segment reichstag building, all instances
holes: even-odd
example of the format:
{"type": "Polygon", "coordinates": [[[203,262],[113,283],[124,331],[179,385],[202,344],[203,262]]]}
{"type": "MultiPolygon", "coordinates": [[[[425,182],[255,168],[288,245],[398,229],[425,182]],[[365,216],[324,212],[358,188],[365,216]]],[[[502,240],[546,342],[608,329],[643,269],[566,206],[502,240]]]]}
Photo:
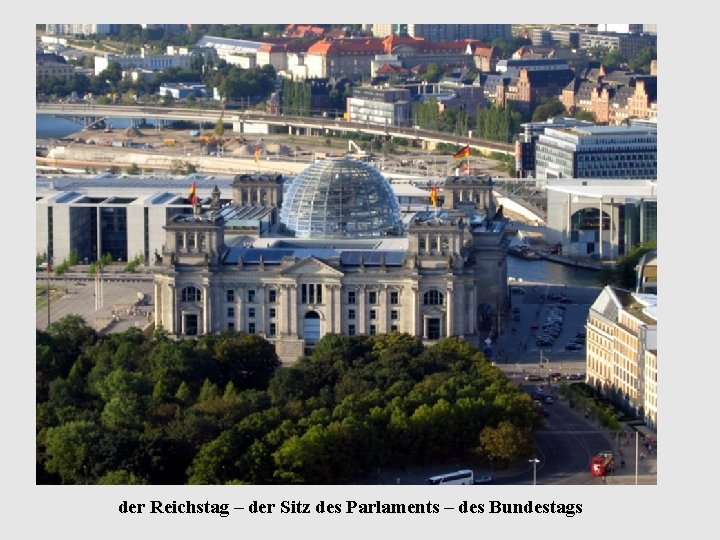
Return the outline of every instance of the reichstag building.
{"type": "Polygon", "coordinates": [[[448,177],[441,189],[441,201],[437,207],[402,215],[391,186],[378,170],[363,162],[349,158],[333,158],[314,163],[283,186],[277,178],[239,175],[232,182],[232,204],[217,204],[221,194],[215,193],[210,204],[195,203],[192,214],[172,215],[165,226],[165,242],[154,261],[155,324],[176,336],[191,336],[231,330],[259,334],[272,341],[282,362],[290,363],[309,351],[325,334],[374,335],[396,331],[415,335],[430,343],[446,336],[460,336],[478,345],[504,324],[508,305],[505,225],[494,204],[490,178],[448,177]],[[272,209],[280,217],[270,230],[241,241],[227,227],[227,217],[248,206],[272,209]]]}

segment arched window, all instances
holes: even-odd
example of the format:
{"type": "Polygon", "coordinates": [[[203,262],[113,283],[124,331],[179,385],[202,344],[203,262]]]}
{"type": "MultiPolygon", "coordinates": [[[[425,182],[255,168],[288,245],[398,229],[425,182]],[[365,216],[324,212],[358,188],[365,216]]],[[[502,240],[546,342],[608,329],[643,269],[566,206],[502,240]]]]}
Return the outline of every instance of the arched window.
{"type": "Polygon", "coordinates": [[[440,291],[436,290],[430,290],[425,293],[423,297],[423,305],[442,305],[444,302],[444,295],[440,291]]]}
{"type": "Polygon", "coordinates": [[[193,286],[189,286],[182,289],[181,297],[181,301],[186,302],[200,302],[202,298],[202,294],[200,290],[193,286]]]}

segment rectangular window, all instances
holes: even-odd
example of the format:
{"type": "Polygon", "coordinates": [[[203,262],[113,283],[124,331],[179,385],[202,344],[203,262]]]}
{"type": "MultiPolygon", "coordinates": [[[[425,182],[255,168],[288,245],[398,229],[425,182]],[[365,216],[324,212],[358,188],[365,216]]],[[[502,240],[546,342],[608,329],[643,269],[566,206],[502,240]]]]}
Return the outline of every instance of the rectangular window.
{"type": "Polygon", "coordinates": [[[302,305],[307,303],[308,295],[308,289],[306,284],[302,284],[301,287],[301,301],[302,305]]]}
{"type": "Polygon", "coordinates": [[[271,303],[276,303],[277,301],[277,291],[274,289],[270,289],[268,292],[268,302],[271,303]]]}
{"type": "Polygon", "coordinates": [[[254,303],[255,301],[255,291],[254,289],[250,289],[249,291],[248,289],[248,302],[250,303],[254,303]]]}
{"type": "Polygon", "coordinates": [[[269,335],[271,336],[275,336],[276,334],[277,329],[276,328],[276,323],[270,323],[269,328],[269,335]]]}
{"type": "Polygon", "coordinates": [[[255,334],[255,324],[254,322],[250,322],[249,324],[248,322],[248,333],[253,334],[255,334]]]}
{"type": "Polygon", "coordinates": [[[399,318],[399,311],[397,310],[392,310],[391,313],[391,320],[398,320],[399,318]]]}
{"type": "Polygon", "coordinates": [[[373,305],[377,304],[377,292],[375,291],[369,291],[368,294],[368,304],[373,305]]]}
{"type": "Polygon", "coordinates": [[[354,323],[348,326],[348,335],[353,336],[354,336],[356,332],[354,323]]]}
{"type": "Polygon", "coordinates": [[[234,330],[235,328],[235,323],[233,322],[228,322],[227,325],[228,330],[234,330]]]}
{"type": "Polygon", "coordinates": [[[320,284],[316,284],[315,289],[316,287],[316,292],[317,302],[318,304],[322,304],[322,285],[320,284]]]}
{"type": "Polygon", "coordinates": [[[391,291],[390,294],[390,303],[391,305],[395,305],[399,304],[399,292],[397,291],[391,291]]]}
{"type": "Polygon", "coordinates": [[[355,311],[354,309],[350,309],[348,312],[348,319],[355,319],[355,311]]]}
{"type": "Polygon", "coordinates": [[[228,307],[227,310],[227,317],[230,319],[234,319],[235,315],[235,308],[233,307],[228,307]]]}
{"type": "Polygon", "coordinates": [[[274,308],[270,308],[269,311],[269,318],[275,318],[276,316],[276,309],[274,308]]]}
{"type": "Polygon", "coordinates": [[[371,320],[375,320],[376,318],[376,310],[370,310],[369,315],[369,319],[371,320]]]}
{"type": "Polygon", "coordinates": [[[374,336],[375,336],[377,332],[376,331],[376,326],[374,325],[370,325],[369,328],[369,335],[374,336]]]}
{"type": "Polygon", "coordinates": [[[396,325],[391,325],[390,329],[392,333],[393,332],[398,331],[398,326],[396,325]]]}
{"type": "Polygon", "coordinates": [[[356,295],[355,291],[348,291],[347,299],[347,303],[350,304],[355,304],[356,302],[356,295]]]}
{"type": "Polygon", "coordinates": [[[255,318],[255,308],[248,308],[248,318],[255,318]]]}
{"type": "Polygon", "coordinates": [[[226,292],[226,300],[229,302],[234,302],[235,298],[234,291],[235,293],[234,289],[228,289],[226,292]]]}

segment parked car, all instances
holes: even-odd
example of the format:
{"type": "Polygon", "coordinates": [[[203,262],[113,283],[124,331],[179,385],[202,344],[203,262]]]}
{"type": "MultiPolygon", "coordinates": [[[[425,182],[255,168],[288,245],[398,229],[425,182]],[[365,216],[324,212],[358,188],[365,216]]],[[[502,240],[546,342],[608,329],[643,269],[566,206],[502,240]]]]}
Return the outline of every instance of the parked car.
{"type": "Polygon", "coordinates": [[[568,343],[565,347],[565,351],[579,351],[583,349],[583,345],[576,343],[568,343]]]}
{"type": "Polygon", "coordinates": [[[524,294],[527,292],[522,287],[514,286],[510,287],[510,293],[520,294],[524,294]]]}
{"type": "Polygon", "coordinates": [[[527,381],[536,382],[543,381],[543,379],[541,376],[533,374],[529,374],[525,376],[525,380],[527,381]]]}

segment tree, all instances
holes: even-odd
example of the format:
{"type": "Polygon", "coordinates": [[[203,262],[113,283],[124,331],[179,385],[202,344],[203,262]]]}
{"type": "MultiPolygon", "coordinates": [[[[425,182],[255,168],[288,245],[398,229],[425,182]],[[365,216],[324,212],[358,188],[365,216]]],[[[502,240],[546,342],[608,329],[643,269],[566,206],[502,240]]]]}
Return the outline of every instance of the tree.
{"type": "Polygon", "coordinates": [[[634,58],[629,62],[629,66],[633,71],[645,73],[650,73],[650,68],[652,60],[657,60],[657,51],[655,47],[649,46],[638,51],[634,58]]]}
{"type": "Polygon", "coordinates": [[[52,427],[47,430],[44,439],[47,456],[45,467],[47,471],[59,474],[64,484],[84,483],[88,481],[88,469],[93,462],[93,449],[100,440],[100,433],[97,426],[94,422],[83,420],[67,422],[57,427],[52,427]]]}
{"type": "Polygon", "coordinates": [[[132,163],[126,167],[125,170],[126,174],[131,175],[136,175],[140,174],[141,171],[139,166],[135,163],[132,163]]]}
{"type": "Polygon", "coordinates": [[[213,356],[217,360],[223,382],[233,382],[236,388],[243,389],[254,388],[259,389],[267,388],[268,383],[275,371],[280,365],[274,347],[266,340],[254,334],[230,334],[217,338],[213,348],[213,356]]]}
{"type": "Polygon", "coordinates": [[[528,430],[519,428],[507,421],[501,421],[497,427],[487,426],[481,432],[479,438],[479,445],[476,451],[481,455],[488,458],[497,459],[507,464],[509,464],[521,458],[525,458],[532,455],[533,445],[532,433],[528,430]]]}
{"type": "Polygon", "coordinates": [[[593,113],[589,111],[579,110],[575,115],[575,119],[583,120],[595,123],[596,119],[594,113],[593,113]]]}
{"type": "Polygon", "coordinates": [[[543,122],[550,118],[562,115],[566,113],[565,106],[556,98],[552,98],[546,100],[536,107],[533,112],[532,119],[533,122],[543,122]]]}

